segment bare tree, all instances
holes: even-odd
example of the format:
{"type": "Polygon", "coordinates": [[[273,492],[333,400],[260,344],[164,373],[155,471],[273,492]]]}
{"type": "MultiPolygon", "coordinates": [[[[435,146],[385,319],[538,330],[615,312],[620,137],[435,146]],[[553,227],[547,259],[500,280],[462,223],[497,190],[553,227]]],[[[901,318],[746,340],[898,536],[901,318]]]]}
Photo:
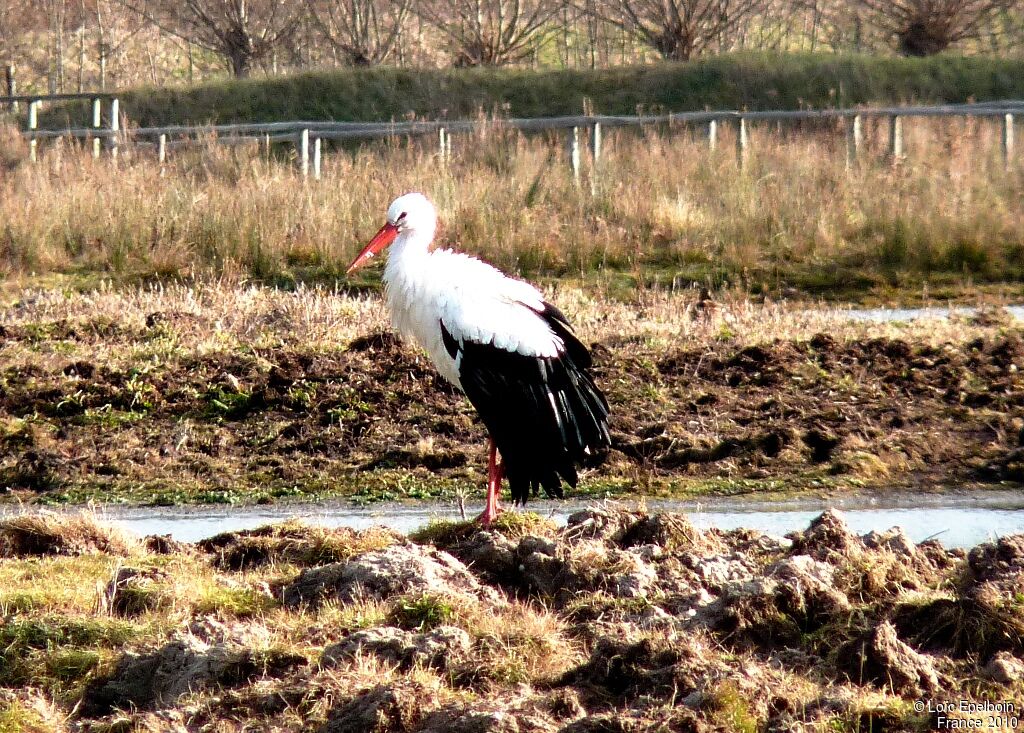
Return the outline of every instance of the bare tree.
{"type": "Polygon", "coordinates": [[[26,47],[34,42],[30,35],[34,32],[39,32],[46,28],[46,14],[37,4],[28,0],[12,0],[3,5],[3,21],[0,25],[0,54],[5,62],[12,62],[21,58],[26,47]]]}
{"type": "Polygon", "coordinates": [[[991,32],[992,38],[991,43],[995,53],[1004,53],[1008,51],[1016,51],[1019,55],[1024,46],[1024,2],[1018,2],[1016,5],[1002,10],[992,24],[991,32]]]}
{"type": "Polygon", "coordinates": [[[593,4],[584,5],[604,20],[636,36],[659,52],[665,59],[686,60],[720,46],[723,38],[728,38],[751,16],[764,6],[764,0],[594,0],[593,4]]]}
{"type": "Polygon", "coordinates": [[[417,0],[413,10],[422,20],[437,30],[451,45],[455,58],[455,64],[461,66],[504,65],[528,58],[541,37],[546,24],[555,17],[564,4],[561,0],[417,0]]]}
{"type": "Polygon", "coordinates": [[[50,42],[51,64],[48,86],[50,93],[64,92],[65,70],[65,35],[67,15],[67,0],[47,0],[46,5],[47,15],[50,22],[50,42]]]}
{"type": "Polygon", "coordinates": [[[268,56],[294,34],[301,20],[302,4],[294,0],[120,0],[122,4],[158,26],[162,30],[194,45],[211,51],[223,57],[236,77],[247,77],[253,65],[268,56]]]}
{"type": "Polygon", "coordinates": [[[859,0],[859,4],[867,10],[872,23],[895,40],[900,53],[909,56],[926,56],[941,52],[957,42],[979,37],[986,26],[1001,11],[1020,4],[1020,0],[859,0]]]}
{"type": "Polygon", "coordinates": [[[403,28],[409,15],[412,0],[305,0],[314,24],[334,48],[352,64],[361,66],[379,64],[389,59],[395,51],[403,28]]]}

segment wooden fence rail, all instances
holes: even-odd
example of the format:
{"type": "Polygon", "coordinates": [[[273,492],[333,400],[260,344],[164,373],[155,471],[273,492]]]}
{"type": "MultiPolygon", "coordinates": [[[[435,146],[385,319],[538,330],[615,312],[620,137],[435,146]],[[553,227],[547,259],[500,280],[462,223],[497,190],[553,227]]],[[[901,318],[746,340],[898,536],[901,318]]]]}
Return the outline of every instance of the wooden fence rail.
{"type": "Polygon", "coordinates": [[[1018,118],[1024,118],[1024,100],[921,106],[893,106],[838,109],[745,111],[723,110],[628,116],[593,115],[528,118],[377,122],[298,121],[187,126],[174,126],[122,128],[119,100],[114,94],[80,94],[0,96],[0,105],[28,102],[27,129],[24,134],[29,141],[31,159],[36,160],[38,140],[61,138],[81,138],[93,140],[93,155],[98,157],[104,140],[111,155],[116,157],[121,140],[156,147],[161,164],[169,151],[207,138],[223,144],[292,142],[295,146],[301,172],[319,179],[322,141],[435,135],[439,145],[439,158],[443,163],[451,157],[451,135],[487,129],[513,129],[525,132],[568,131],[568,157],[576,183],[581,180],[583,130],[589,130],[591,164],[596,168],[601,154],[601,134],[606,128],[681,124],[706,126],[709,149],[715,149],[722,123],[736,126],[736,157],[741,168],[746,162],[750,146],[750,123],[771,121],[842,120],[846,126],[846,165],[853,166],[861,155],[864,119],[879,118],[888,120],[888,156],[898,161],[904,153],[903,119],[921,117],[967,117],[999,119],[1002,129],[1000,138],[1003,163],[1009,169],[1014,156],[1014,125],[1018,118]],[[91,127],[38,130],[38,113],[41,102],[92,99],[91,127]],[[109,100],[108,127],[102,125],[102,100],[109,100]]]}

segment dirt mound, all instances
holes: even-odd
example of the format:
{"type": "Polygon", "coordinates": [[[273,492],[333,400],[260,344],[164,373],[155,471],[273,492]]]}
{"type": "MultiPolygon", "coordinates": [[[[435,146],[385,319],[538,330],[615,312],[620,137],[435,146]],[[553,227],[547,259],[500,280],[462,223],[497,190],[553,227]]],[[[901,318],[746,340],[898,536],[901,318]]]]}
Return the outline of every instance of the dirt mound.
{"type": "Polygon", "coordinates": [[[420,729],[423,700],[431,697],[430,692],[422,685],[415,682],[405,682],[396,684],[380,685],[359,694],[332,710],[327,723],[320,729],[320,733],[412,733],[420,729]]]}
{"type": "Polygon", "coordinates": [[[862,552],[865,546],[861,538],[850,531],[841,512],[836,510],[828,510],[813,520],[807,530],[789,535],[793,542],[792,549],[793,554],[805,554],[821,561],[833,560],[837,557],[847,557],[856,552],[862,552]]]}
{"type": "Polygon", "coordinates": [[[993,543],[985,543],[971,550],[968,556],[968,563],[974,582],[983,582],[1009,579],[1016,576],[1024,576],[1024,533],[1000,538],[993,543]]]}
{"type": "Polygon", "coordinates": [[[258,677],[280,675],[295,667],[307,664],[307,660],[300,655],[268,651],[261,653],[254,648],[246,628],[226,629],[216,621],[208,628],[202,625],[179,634],[170,642],[154,652],[142,655],[131,652],[122,655],[111,675],[91,682],[83,696],[83,709],[86,715],[103,715],[115,708],[152,708],[170,706],[182,695],[216,685],[226,687],[238,686],[258,677]],[[212,633],[222,638],[215,642],[210,638],[212,633]]]}
{"type": "Polygon", "coordinates": [[[633,522],[622,529],[621,533],[612,538],[622,549],[647,545],[656,545],[668,551],[691,550],[699,549],[706,550],[722,547],[712,535],[703,533],[694,526],[684,514],[672,512],[665,512],[651,515],[641,515],[633,522]]]}
{"type": "Polygon", "coordinates": [[[191,544],[173,539],[169,533],[164,535],[147,535],[143,540],[146,549],[151,553],[161,555],[188,554],[194,551],[195,546],[191,544]]]}
{"type": "Polygon", "coordinates": [[[1002,652],[1024,654],[1024,599],[1019,592],[1024,586],[1024,535],[1012,535],[977,547],[971,550],[953,588],[952,594],[938,596],[923,603],[907,603],[899,607],[893,617],[898,630],[923,648],[959,656],[978,655],[984,660],[1002,652]]]}
{"type": "Polygon", "coordinates": [[[468,653],[472,643],[468,634],[460,628],[451,626],[439,626],[425,633],[414,633],[395,627],[380,627],[354,632],[341,641],[324,649],[320,663],[326,667],[334,666],[343,661],[350,661],[361,655],[373,655],[390,665],[396,665],[401,669],[406,670],[416,665],[446,669],[468,653]]]}
{"type": "Polygon", "coordinates": [[[380,550],[365,553],[345,562],[334,563],[303,571],[298,578],[284,587],[282,595],[285,604],[290,607],[305,605],[316,607],[330,599],[346,602],[365,597],[385,599],[414,594],[426,594],[464,599],[471,602],[502,603],[500,595],[490,588],[480,584],[476,577],[458,560],[447,553],[433,548],[407,544],[390,546],[380,550]]]}
{"type": "Polygon", "coordinates": [[[245,570],[271,563],[290,563],[302,566],[320,565],[349,559],[363,553],[403,541],[400,535],[384,527],[376,527],[361,531],[343,527],[332,529],[308,525],[296,520],[249,530],[224,533],[202,540],[197,544],[201,549],[214,555],[214,566],[226,570],[245,570]]]}
{"type": "Polygon", "coordinates": [[[169,578],[167,573],[156,568],[142,569],[127,567],[120,567],[105,588],[100,598],[100,608],[110,614],[125,617],[137,616],[169,605],[171,601],[163,592],[161,587],[169,578]]]}
{"type": "Polygon", "coordinates": [[[915,651],[900,639],[894,626],[888,622],[883,622],[840,651],[840,658],[850,679],[858,683],[871,683],[884,687],[890,687],[894,692],[919,697],[926,694],[933,694],[944,688],[931,658],[915,651]]]}
{"type": "Polygon", "coordinates": [[[983,670],[985,676],[996,683],[1009,686],[1024,680],[1024,661],[1005,652],[1000,652],[993,656],[983,670]]]}
{"type": "Polygon", "coordinates": [[[559,684],[581,687],[596,695],[621,704],[641,696],[655,700],[673,697],[683,698],[696,690],[702,673],[707,671],[707,666],[701,660],[700,647],[694,640],[676,636],[649,637],[633,640],[614,636],[598,638],[588,661],[565,676],[559,684]]]}
{"type": "Polygon", "coordinates": [[[28,514],[0,520],[0,557],[14,557],[48,555],[77,555],[100,552],[113,555],[126,556],[140,552],[142,547],[138,540],[116,528],[103,524],[87,513],[64,515],[43,512],[35,514],[28,514]]]}
{"type": "Polygon", "coordinates": [[[515,539],[496,531],[477,531],[450,544],[447,549],[484,579],[513,595],[536,598],[560,608],[567,606],[580,594],[599,592],[617,598],[645,598],[659,593],[674,592],[691,588],[691,574],[678,559],[686,553],[715,551],[725,547],[715,535],[699,531],[682,515],[673,513],[659,514],[627,510],[612,504],[575,513],[569,517],[566,527],[548,536],[525,535],[515,539]]]}
{"type": "Polygon", "coordinates": [[[545,716],[520,712],[491,704],[484,707],[452,706],[441,709],[427,717],[419,733],[555,733],[559,726],[545,716]]]}
{"type": "Polygon", "coordinates": [[[715,601],[694,609],[694,623],[712,629],[720,639],[731,646],[745,648],[767,648],[798,643],[803,634],[815,632],[830,623],[847,616],[851,610],[850,600],[835,586],[835,567],[806,555],[797,555],[779,560],[757,575],[729,581],[716,588],[719,595],[715,601]]]}
{"type": "Polygon", "coordinates": [[[685,550],[705,552],[719,551],[724,547],[713,534],[702,532],[695,527],[684,514],[671,512],[652,514],[642,511],[629,511],[613,504],[602,507],[596,507],[572,514],[568,517],[563,536],[571,541],[579,539],[600,539],[610,545],[625,549],[647,545],[655,545],[667,551],[681,551],[685,550]]]}

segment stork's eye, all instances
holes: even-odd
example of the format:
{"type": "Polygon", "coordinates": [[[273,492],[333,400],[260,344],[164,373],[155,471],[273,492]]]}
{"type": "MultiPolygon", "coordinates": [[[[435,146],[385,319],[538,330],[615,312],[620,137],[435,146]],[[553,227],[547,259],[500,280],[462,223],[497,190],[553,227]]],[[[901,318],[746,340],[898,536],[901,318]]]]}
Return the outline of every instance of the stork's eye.
{"type": "Polygon", "coordinates": [[[406,218],[407,212],[403,212],[396,218],[396,223],[401,221],[406,218]]]}

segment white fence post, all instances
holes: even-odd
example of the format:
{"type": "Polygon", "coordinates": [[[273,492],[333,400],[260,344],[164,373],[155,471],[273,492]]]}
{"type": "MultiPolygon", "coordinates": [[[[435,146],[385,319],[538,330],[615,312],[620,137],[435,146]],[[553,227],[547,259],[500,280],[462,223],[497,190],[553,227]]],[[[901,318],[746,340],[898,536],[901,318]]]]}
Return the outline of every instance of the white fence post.
{"type": "Polygon", "coordinates": [[[711,119],[708,124],[708,146],[710,151],[713,152],[717,149],[718,133],[718,121],[715,119],[711,119]]]}
{"type": "Polygon", "coordinates": [[[743,116],[739,116],[737,123],[737,131],[736,144],[737,162],[740,169],[745,167],[748,153],[749,141],[749,136],[747,120],[743,116]]]}
{"type": "Polygon", "coordinates": [[[893,164],[897,162],[904,156],[903,131],[902,118],[897,115],[891,115],[889,122],[889,156],[893,164]]]}
{"type": "Polygon", "coordinates": [[[313,145],[313,174],[314,180],[321,181],[321,162],[322,138],[318,136],[314,138],[313,145]]]}
{"type": "Polygon", "coordinates": [[[161,166],[166,162],[167,142],[167,135],[162,133],[158,138],[158,161],[161,166]]]}
{"type": "Polygon", "coordinates": [[[1008,170],[1012,167],[1014,151],[1014,115],[1011,113],[1007,113],[1003,116],[1002,123],[1002,129],[1001,144],[1004,169],[1008,170]]]}
{"type": "Polygon", "coordinates": [[[91,126],[96,133],[92,141],[92,158],[98,159],[101,151],[102,139],[98,133],[102,126],[102,98],[92,98],[92,117],[91,126]]]}
{"type": "Polygon", "coordinates": [[[299,134],[297,144],[300,163],[301,174],[303,178],[307,178],[309,173],[309,130],[305,127],[299,134]]]}
{"type": "MultiPolygon", "coordinates": [[[[31,132],[38,130],[38,107],[40,103],[37,99],[29,102],[28,113],[28,127],[31,132]]],[[[30,162],[36,162],[37,158],[38,140],[34,137],[30,140],[29,147],[30,162]]]]}
{"type": "Polygon", "coordinates": [[[846,117],[846,132],[847,138],[846,165],[848,169],[856,165],[858,159],[863,138],[862,127],[862,118],[858,113],[850,117],[846,117]]]}
{"type": "Polygon", "coordinates": [[[110,136],[109,140],[110,150],[110,154],[113,159],[118,158],[119,148],[120,122],[120,116],[119,101],[116,97],[111,99],[110,104],[110,136]]]}
{"type": "Polygon", "coordinates": [[[442,164],[447,164],[450,154],[450,138],[445,127],[441,126],[438,130],[439,154],[439,158],[442,164]]]}
{"type": "Polygon", "coordinates": [[[577,186],[580,184],[581,164],[580,141],[580,127],[573,127],[570,139],[570,158],[574,182],[577,186]]]}
{"type": "Polygon", "coordinates": [[[599,170],[602,149],[602,128],[600,123],[594,123],[591,127],[591,134],[590,138],[591,146],[591,161],[590,182],[591,194],[596,195],[598,186],[599,170]]]}

